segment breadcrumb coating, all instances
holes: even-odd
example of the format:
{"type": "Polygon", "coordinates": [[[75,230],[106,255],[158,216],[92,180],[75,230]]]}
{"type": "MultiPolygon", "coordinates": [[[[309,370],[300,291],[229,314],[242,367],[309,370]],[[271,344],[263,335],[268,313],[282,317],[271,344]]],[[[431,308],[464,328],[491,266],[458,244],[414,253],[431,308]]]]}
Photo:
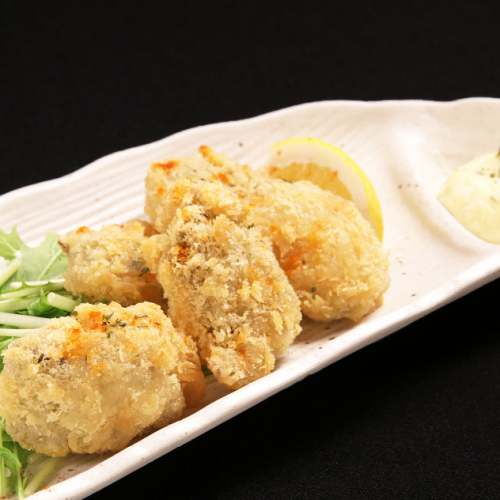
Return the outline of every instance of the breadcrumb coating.
{"type": "MultiPolygon", "coordinates": [[[[300,299],[303,313],[313,319],[323,321],[345,318],[358,321],[383,303],[383,296],[389,285],[388,260],[372,229],[352,203],[325,191],[308,182],[287,183],[280,180],[270,180],[260,173],[250,171],[206,147],[205,156],[211,159],[211,167],[207,170],[199,167],[200,155],[151,166],[146,183],[148,187],[147,204],[148,213],[154,221],[162,199],[175,180],[182,176],[193,179],[213,178],[212,169],[216,166],[227,170],[231,176],[224,186],[230,186],[251,205],[255,205],[254,222],[261,233],[267,237],[280,264],[284,269],[300,299]]],[[[165,225],[160,219],[156,228],[161,232],[165,231],[165,225]]]]}
{"type": "Polygon", "coordinates": [[[245,201],[255,207],[251,217],[263,235],[271,241],[276,256],[300,299],[303,313],[310,318],[321,321],[327,321],[345,318],[357,321],[382,304],[384,294],[390,284],[388,259],[370,224],[364,219],[353,203],[320,188],[307,181],[291,183],[280,180],[261,180],[246,194],[245,201]]]}
{"type": "Polygon", "coordinates": [[[147,174],[146,181],[146,198],[145,211],[154,223],[156,216],[156,212],[163,199],[165,198],[168,187],[180,178],[190,178],[194,180],[210,180],[220,182],[230,188],[246,187],[257,174],[245,165],[241,165],[224,155],[215,152],[207,146],[200,146],[198,154],[184,158],[173,158],[157,163],[152,164],[147,174]]]}
{"type": "Polygon", "coordinates": [[[123,449],[134,437],[149,428],[160,428],[180,418],[185,404],[181,380],[204,379],[192,340],[186,343],[183,335],[177,331],[158,305],[144,302],[128,308],[113,303],[95,305],[83,304],[77,307],[74,316],[54,319],[37,332],[14,341],[3,353],[5,366],[0,376],[0,416],[6,420],[8,433],[25,448],[52,456],[64,456],[70,453],[101,453],[123,449]]]}
{"type": "Polygon", "coordinates": [[[147,240],[147,236],[156,232],[149,223],[138,221],[131,221],[122,226],[116,225],[104,226],[100,231],[94,231],[86,227],[82,227],[61,237],[60,242],[62,248],[68,256],[68,270],[64,273],[65,283],[65,288],[76,295],[83,295],[89,302],[94,302],[104,299],[114,300],[124,306],[132,305],[140,302],[147,301],[161,304],[163,295],[161,287],[154,276],[147,267],[140,249],[142,243],[147,240]]]}
{"type": "Polygon", "coordinates": [[[229,388],[236,389],[270,373],[274,366],[276,355],[283,354],[301,330],[300,323],[301,317],[299,301],[288,280],[267,243],[260,234],[247,220],[250,207],[242,203],[238,197],[219,183],[193,181],[183,178],[167,190],[165,200],[158,209],[156,229],[164,234],[154,236],[145,242],[142,248],[148,265],[157,275],[169,302],[169,314],[176,326],[196,339],[202,358],[219,381],[229,388]]]}

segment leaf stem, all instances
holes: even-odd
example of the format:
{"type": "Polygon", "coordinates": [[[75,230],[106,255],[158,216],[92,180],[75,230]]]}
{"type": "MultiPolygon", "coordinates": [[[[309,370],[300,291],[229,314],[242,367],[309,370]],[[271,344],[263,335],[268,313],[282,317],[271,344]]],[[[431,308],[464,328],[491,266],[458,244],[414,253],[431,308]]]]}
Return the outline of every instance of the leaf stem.
{"type": "MultiPolygon", "coordinates": [[[[24,492],[24,488],[22,474],[22,469],[16,463],[15,468],[16,466],[17,484],[17,489],[18,499],[20,500],[24,500],[25,496],[24,492]]],[[[17,443],[14,443],[14,453],[17,458],[19,458],[18,453],[18,447],[17,443]]]]}
{"type": "Polygon", "coordinates": [[[37,329],[7,329],[1,328],[0,331],[0,337],[21,337],[34,333],[38,331],[38,327],[37,329]]]}
{"type": "Polygon", "coordinates": [[[80,302],[71,299],[52,292],[47,295],[47,303],[52,306],[57,308],[62,309],[68,312],[72,312],[76,306],[80,305],[80,302]]]}
{"type": "MultiPolygon", "coordinates": [[[[0,324],[12,326],[16,326],[20,328],[39,328],[45,325],[49,322],[49,319],[35,316],[26,316],[17,314],[13,314],[2,312],[0,312],[0,324]]],[[[2,331],[0,328],[0,335],[2,331]]]]}
{"type": "MultiPolygon", "coordinates": [[[[5,497],[6,495],[6,489],[5,466],[5,461],[3,455],[0,459],[0,497],[5,497]]],[[[3,424],[0,420],[0,447],[3,447],[3,424]]]]}
{"type": "Polygon", "coordinates": [[[7,300],[4,302],[0,302],[0,311],[6,313],[11,313],[15,311],[25,309],[27,308],[39,298],[37,297],[32,297],[30,298],[14,300],[7,300]]]}
{"type": "Polygon", "coordinates": [[[36,492],[39,487],[42,483],[57,466],[63,459],[63,457],[58,457],[54,458],[48,458],[46,462],[37,474],[33,478],[26,487],[24,491],[26,497],[36,492]]]}
{"type": "Polygon", "coordinates": [[[37,280],[41,280],[53,264],[58,257],[62,254],[62,250],[60,248],[48,263],[43,270],[39,275],[37,278],[37,280]]]}
{"type": "Polygon", "coordinates": [[[41,290],[46,291],[58,291],[64,288],[64,283],[48,283],[48,284],[31,287],[18,290],[0,293],[0,299],[2,300],[12,298],[24,297],[32,295],[39,295],[41,290]]]}
{"type": "Polygon", "coordinates": [[[4,285],[7,280],[20,268],[21,264],[21,260],[20,259],[16,259],[12,261],[11,261],[9,265],[0,273],[0,287],[4,285]]]}
{"type": "MultiPolygon", "coordinates": [[[[60,283],[64,284],[65,283],[65,279],[61,278],[57,279],[44,280],[36,281],[28,281],[24,282],[24,284],[30,286],[40,286],[52,284],[56,283],[60,283]]],[[[23,286],[23,282],[21,281],[14,281],[10,283],[10,287],[13,289],[17,289],[22,287],[23,286]]]]}
{"type": "Polygon", "coordinates": [[[46,458],[47,456],[41,453],[33,453],[27,458],[27,462],[30,466],[35,464],[41,460],[42,459],[46,458]]]}

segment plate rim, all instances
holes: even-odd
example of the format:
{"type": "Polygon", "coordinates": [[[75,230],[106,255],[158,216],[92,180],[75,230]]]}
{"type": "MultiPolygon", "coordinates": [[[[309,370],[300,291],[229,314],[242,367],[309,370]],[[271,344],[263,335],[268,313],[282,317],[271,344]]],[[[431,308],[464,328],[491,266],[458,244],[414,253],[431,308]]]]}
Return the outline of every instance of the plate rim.
{"type": "Polygon", "coordinates": [[[160,139],[144,144],[113,152],[94,160],[88,164],[78,168],[68,174],[18,188],[0,195],[0,201],[2,202],[12,197],[14,199],[18,196],[26,194],[38,188],[49,185],[57,185],[81,176],[85,172],[95,169],[108,161],[118,159],[122,156],[154,147],[169,139],[178,138],[193,132],[202,130],[208,127],[215,128],[231,124],[242,124],[261,119],[278,116],[287,112],[306,107],[333,105],[346,105],[356,107],[398,107],[402,105],[413,107],[428,105],[435,107],[448,107],[471,103],[493,103],[500,106],[500,98],[490,97],[467,97],[448,101],[441,101],[420,99],[386,100],[365,101],[359,100],[325,100],[302,103],[275,110],[251,117],[196,126],[176,132],[160,139]]]}

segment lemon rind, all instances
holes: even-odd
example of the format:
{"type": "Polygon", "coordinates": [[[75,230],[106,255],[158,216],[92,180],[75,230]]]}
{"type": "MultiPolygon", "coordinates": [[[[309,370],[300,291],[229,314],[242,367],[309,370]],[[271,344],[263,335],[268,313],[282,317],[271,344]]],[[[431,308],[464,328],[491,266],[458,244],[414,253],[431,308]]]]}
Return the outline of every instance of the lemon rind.
{"type": "Polygon", "coordinates": [[[272,154],[266,166],[285,166],[292,161],[298,162],[314,162],[320,166],[330,168],[333,164],[341,173],[340,178],[350,191],[355,205],[372,226],[378,239],[382,242],[383,236],[383,223],[381,206],[375,190],[367,175],[355,161],[339,148],[317,138],[290,138],[275,143],[272,147],[272,154]],[[318,163],[315,159],[308,155],[304,155],[304,145],[314,145],[319,147],[315,152],[321,151],[325,154],[326,158],[318,163]],[[343,163],[345,167],[341,168],[343,163]]]}

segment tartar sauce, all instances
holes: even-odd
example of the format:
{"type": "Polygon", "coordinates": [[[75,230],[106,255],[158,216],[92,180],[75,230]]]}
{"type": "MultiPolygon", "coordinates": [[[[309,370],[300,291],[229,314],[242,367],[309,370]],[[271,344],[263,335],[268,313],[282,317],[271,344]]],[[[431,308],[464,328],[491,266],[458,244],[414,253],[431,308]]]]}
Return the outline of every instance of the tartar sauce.
{"type": "Polygon", "coordinates": [[[500,152],[479,157],[453,171],[447,178],[438,195],[438,199],[463,226],[478,237],[490,243],[500,244],[500,152]]]}

